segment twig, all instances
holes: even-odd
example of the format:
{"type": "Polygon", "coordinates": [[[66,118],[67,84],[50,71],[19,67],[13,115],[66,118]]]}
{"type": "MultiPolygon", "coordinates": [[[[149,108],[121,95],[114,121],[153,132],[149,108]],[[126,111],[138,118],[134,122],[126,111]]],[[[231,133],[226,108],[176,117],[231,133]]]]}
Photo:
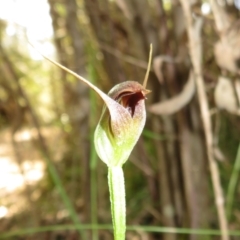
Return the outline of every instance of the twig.
{"type": "Polygon", "coordinates": [[[195,94],[195,84],[194,77],[192,71],[191,71],[189,75],[189,79],[188,80],[185,84],[181,92],[173,97],[167,100],[163,101],[153,104],[148,108],[150,112],[160,115],[167,115],[176,113],[178,111],[187,105],[195,94]]]}
{"type": "Polygon", "coordinates": [[[109,45],[102,43],[100,43],[99,47],[107,52],[120,59],[126,62],[143,69],[147,69],[148,67],[148,63],[144,61],[140,60],[129,55],[124,54],[120,51],[109,46],[109,45]]]}
{"type": "Polygon", "coordinates": [[[215,202],[217,210],[220,225],[222,240],[229,240],[227,221],[225,213],[224,204],[224,199],[220,182],[218,167],[213,155],[213,151],[212,147],[213,145],[213,141],[211,121],[210,115],[207,98],[205,90],[202,70],[201,63],[202,57],[200,29],[201,29],[200,23],[201,19],[197,19],[195,27],[191,13],[190,1],[186,0],[180,0],[183,8],[188,35],[189,41],[189,50],[193,67],[197,89],[198,97],[205,135],[206,141],[207,152],[209,164],[215,197],[215,202]]]}
{"type": "Polygon", "coordinates": [[[224,32],[231,26],[231,22],[230,22],[228,17],[226,13],[222,7],[220,6],[219,5],[216,0],[210,0],[211,8],[213,12],[214,17],[216,26],[217,27],[217,31],[223,36],[224,32]]]}

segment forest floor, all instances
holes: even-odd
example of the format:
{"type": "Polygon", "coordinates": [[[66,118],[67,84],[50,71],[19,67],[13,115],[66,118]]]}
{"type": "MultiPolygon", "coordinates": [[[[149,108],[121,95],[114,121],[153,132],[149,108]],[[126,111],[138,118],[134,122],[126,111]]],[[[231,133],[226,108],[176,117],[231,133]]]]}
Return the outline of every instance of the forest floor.
{"type": "MultiPolygon", "coordinates": [[[[17,132],[14,137],[15,145],[13,143],[10,129],[5,129],[0,131],[0,220],[1,222],[0,232],[7,230],[6,225],[2,224],[6,219],[6,221],[23,210],[28,206],[30,200],[36,200],[39,196],[39,192],[37,188],[37,184],[43,177],[46,171],[46,164],[37,146],[35,141],[37,134],[36,129],[24,129],[17,132]]],[[[50,149],[54,154],[54,160],[60,159],[63,152],[63,148],[58,146],[61,144],[62,138],[60,137],[61,133],[58,128],[43,128],[41,131],[50,149]],[[54,152],[54,148],[59,150],[54,152]]]]}

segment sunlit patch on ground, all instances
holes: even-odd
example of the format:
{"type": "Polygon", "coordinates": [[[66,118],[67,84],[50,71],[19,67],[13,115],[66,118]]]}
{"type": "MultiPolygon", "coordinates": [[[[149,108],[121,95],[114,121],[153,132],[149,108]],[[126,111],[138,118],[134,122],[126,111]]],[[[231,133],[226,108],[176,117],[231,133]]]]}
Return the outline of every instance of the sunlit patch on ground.
{"type": "Polygon", "coordinates": [[[35,162],[25,161],[21,164],[21,168],[19,165],[12,161],[11,157],[8,157],[4,156],[4,157],[0,156],[1,157],[0,166],[0,185],[1,193],[4,192],[11,192],[23,186],[27,183],[27,184],[32,183],[42,178],[43,174],[43,164],[40,162],[35,162]]]}
{"type": "MultiPolygon", "coordinates": [[[[17,143],[17,150],[21,160],[17,160],[16,153],[14,150],[11,139],[10,131],[6,129],[6,130],[0,132],[0,218],[10,217],[15,214],[24,209],[27,205],[28,200],[26,197],[27,188],[30,189],[30,195],[36,199],[33,189],[35,184],[42,179],[46,170],[46,165],[39,152],[36,147],[33,147],[32,138],[37,139],[37,133],[35,129],[25,129],[20,131],[16,134],[14,138],[17,143]]],[[[52,138],[54,142],[51,146],[56,146],[56,143],[54,139],[57,139],[57,132],[52,129],[44,129],[42,132],[47,139],[52,138]]]]}
{"type": "Polygon", "coordinates": [[[0,218],[5,217],[6,216],[8,212],[8,208],[4,206],[0,206],[0,218]]]}

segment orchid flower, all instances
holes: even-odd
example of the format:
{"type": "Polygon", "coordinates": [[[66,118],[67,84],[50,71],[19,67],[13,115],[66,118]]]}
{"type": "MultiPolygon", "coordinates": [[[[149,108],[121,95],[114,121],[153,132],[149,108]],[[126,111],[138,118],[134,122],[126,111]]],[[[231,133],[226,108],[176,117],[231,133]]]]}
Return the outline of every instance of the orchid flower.
{"type": "Polygon", "coordinates": [[[152,52],[152,45],[150,45],[150,52],[148,66],[143,85],[134,81],[127,81],[114,86],[107,95],[102,91],[86,79],[58,63],[41,54],[46,59],[67,72],[71,74],[86,84],[97,93],[101,97],[105,104],[101,117],[95,131],[94,140],[96,150],[99,157],[108,167],[108,182],[109,186],[114,235],[114,240],[121,240],[125,239],[126,223],[125,190],[122,166],[128,159],[142,132],[146,119],[145,100],[147,95],[150,91],[146,89],[146,86],[151,64],[152,52]]]}

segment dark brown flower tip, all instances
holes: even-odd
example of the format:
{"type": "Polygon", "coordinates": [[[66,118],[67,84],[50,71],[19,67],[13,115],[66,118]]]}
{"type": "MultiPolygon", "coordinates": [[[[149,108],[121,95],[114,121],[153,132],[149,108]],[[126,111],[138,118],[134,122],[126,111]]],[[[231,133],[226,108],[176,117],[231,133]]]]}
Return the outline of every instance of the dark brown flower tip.
{"type": "Polygon", "coordinates": [[[116,86],[110,91],[108,95],[117,102],[127,109],[131,116],[133,117],[135,112],[135,108],[139,105],[139,101],[144,100],[147,98],[145,96],[151,91],[146,89],[143,86],[137,82],[133,81],[126,81],[116,86]]]}

